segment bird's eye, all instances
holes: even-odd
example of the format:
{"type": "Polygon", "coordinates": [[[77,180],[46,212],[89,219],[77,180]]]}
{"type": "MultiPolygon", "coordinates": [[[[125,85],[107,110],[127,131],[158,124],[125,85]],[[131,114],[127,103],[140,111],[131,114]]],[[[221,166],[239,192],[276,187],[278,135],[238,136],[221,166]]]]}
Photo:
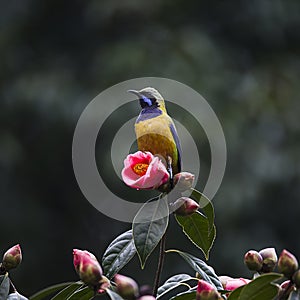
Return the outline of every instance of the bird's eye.
{"type": "Polygon", "coordinates": [[[149,106],[152,106],[152,102],[151,99],[147,98],[146,96],[142,95],[142,98],[145,103],[149,106]]]}

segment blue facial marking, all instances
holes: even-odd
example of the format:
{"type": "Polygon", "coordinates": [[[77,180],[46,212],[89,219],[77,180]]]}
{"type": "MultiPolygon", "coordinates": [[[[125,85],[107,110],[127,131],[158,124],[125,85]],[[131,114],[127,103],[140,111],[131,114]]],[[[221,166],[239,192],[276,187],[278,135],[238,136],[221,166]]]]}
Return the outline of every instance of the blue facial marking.
{"type": "Polygon", "coordinates": [[[148,98],[146,96],[142,95],[143,101],[149,105],[150,106],[152,106],[152,101],[148,98]]]}
{"type": "Polygon", "coordinates": [[[136,121],[136,124],[142,121],[146,121],[150,119],[155,118],[161,115],[162,115],[162,111],[159,108],[155,107],[156,108],[151,107],[147,107],[143,109],[142,110],[139,115],[136,121]]]}

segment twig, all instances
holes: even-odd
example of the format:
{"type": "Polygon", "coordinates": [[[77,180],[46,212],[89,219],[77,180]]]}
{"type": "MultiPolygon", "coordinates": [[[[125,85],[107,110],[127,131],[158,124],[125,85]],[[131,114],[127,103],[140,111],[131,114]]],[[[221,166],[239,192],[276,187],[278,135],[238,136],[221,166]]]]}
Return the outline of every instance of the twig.
{"type": "Polygon", "coordinates": [[[153,296],[156,297],[160,281],[163,265],[165,253],[165,249],[166,233],[164,233],[160,242],[159,256],[157,268],[154,283],[153,292],[153,296]]]}
{"type": "Polygon", "coordinates": [[[11,280],[10,278],[9,280],[10,282],[9,293],[13,293],[17,292],[17,291],[12,281],[11,280]]]}

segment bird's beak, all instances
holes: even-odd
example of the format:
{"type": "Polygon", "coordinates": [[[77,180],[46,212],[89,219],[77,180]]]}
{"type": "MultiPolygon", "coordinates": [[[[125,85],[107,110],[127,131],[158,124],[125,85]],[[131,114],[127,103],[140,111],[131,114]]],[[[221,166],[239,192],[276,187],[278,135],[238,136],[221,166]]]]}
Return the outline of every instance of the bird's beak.
{"type": "Polygon", "coordinates": [[[126,92],[129,92],[135,94],[137,96],[138,96],[139,99],[143,98],[142,97],[142,95],[140,94],[141,93],[135,90],[129,90],[126,92]]]}

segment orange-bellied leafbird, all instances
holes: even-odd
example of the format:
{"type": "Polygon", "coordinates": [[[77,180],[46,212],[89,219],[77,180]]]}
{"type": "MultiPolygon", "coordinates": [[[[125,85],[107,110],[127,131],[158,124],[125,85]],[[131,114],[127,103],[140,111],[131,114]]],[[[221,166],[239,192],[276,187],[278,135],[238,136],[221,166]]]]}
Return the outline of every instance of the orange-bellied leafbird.
{"type": "Polygon", "coordinates": [[[181,171],[181,149],[178,135],[173,121],[167,112],[164,99],[158,91],[151,87],[147,87],[138,91],[134,90],[128,90],[138,96],[141,107],[141,111],[135,123],[135,130],[137,138],[137,143],[139,151],[148,151],[155,155],[157,155],[164,159],[167,165],[167,168],[170,174],[171,181],[171,185],[173,185],[173,175],[181,171]]]}

